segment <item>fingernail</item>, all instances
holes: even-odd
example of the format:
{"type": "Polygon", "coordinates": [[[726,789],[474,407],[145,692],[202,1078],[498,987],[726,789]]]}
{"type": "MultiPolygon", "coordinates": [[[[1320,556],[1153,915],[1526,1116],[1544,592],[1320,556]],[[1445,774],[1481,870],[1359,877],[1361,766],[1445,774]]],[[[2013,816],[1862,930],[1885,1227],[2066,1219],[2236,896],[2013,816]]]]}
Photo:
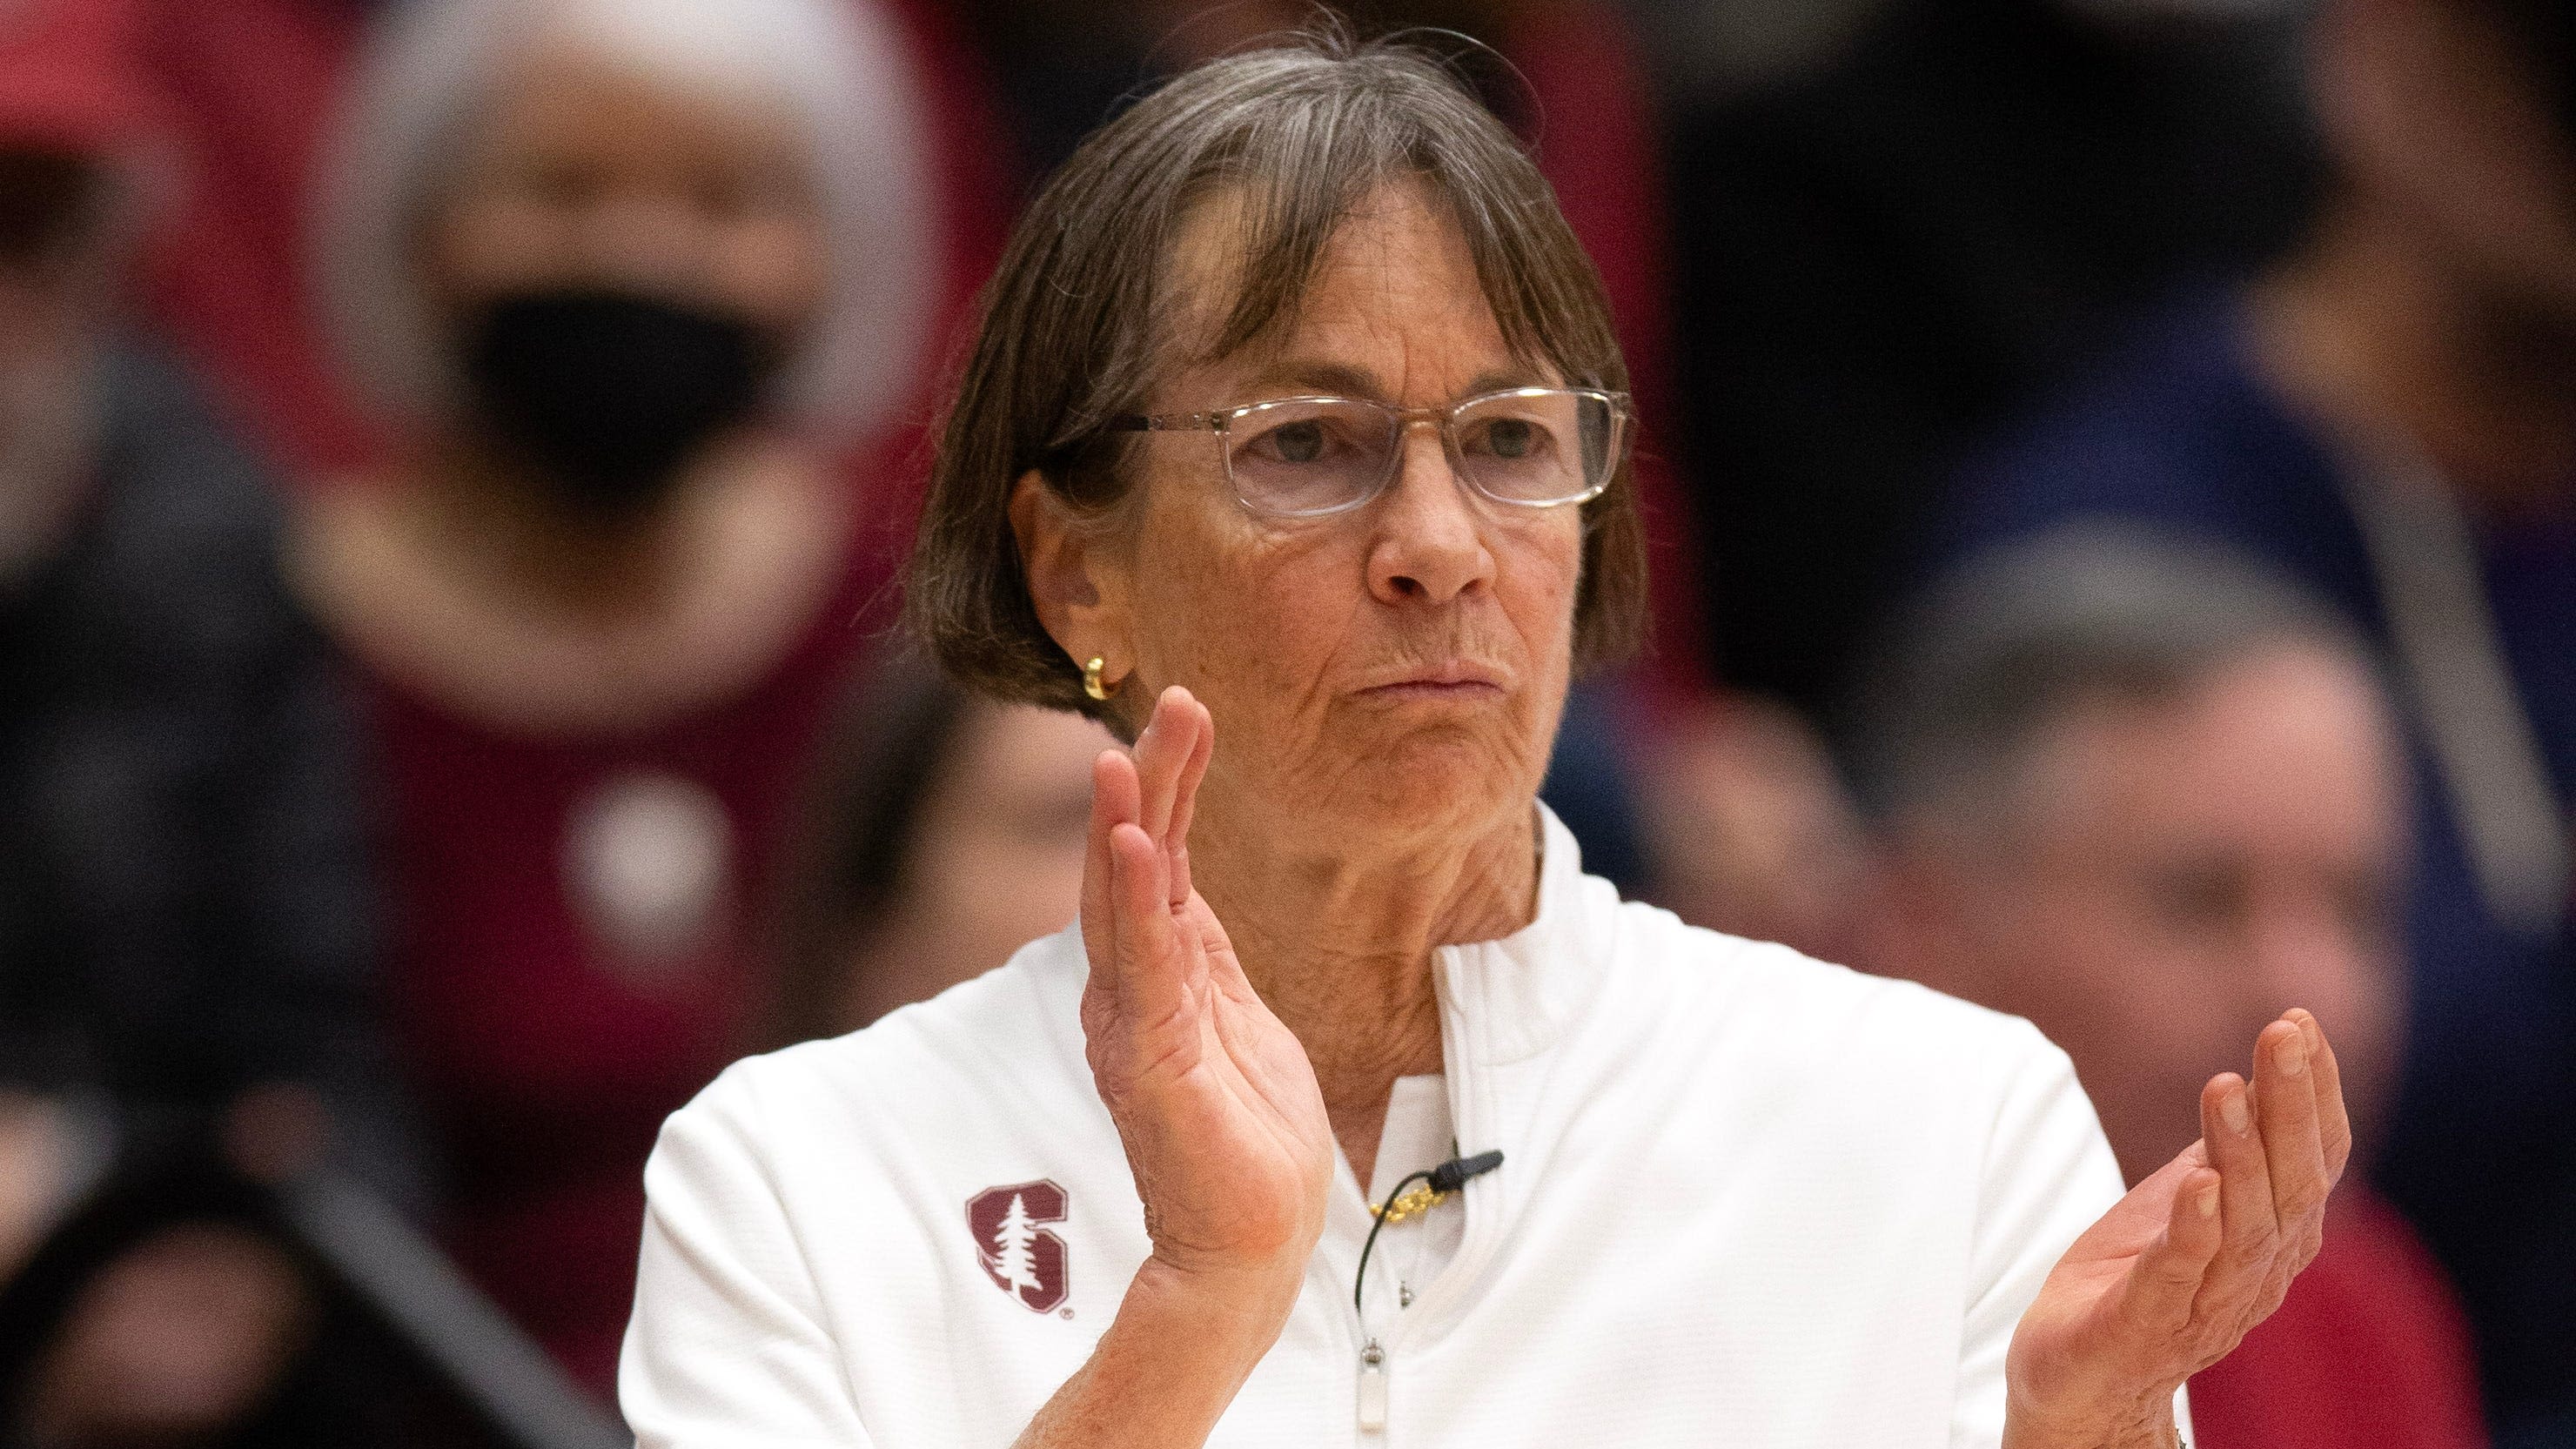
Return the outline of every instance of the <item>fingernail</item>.
{"type": "Polygon", "coordinates": [[[2308,1065],[2308,1048],[2304,1032],[2284,1040],[2276,1050],[2276,1060],[2286,1076],[2298,1076],[2303,1074],[2308,1065]]]}
{"type": "Polygon", "coordinates": [[[2220,1194],[2218,1186],[2212,1185],[2201,1190],[2197,1196],[2195,1205],[2200,1216],[2205,1218],[2215,1215],[2218,1209],[2220,1194]]]}
{"type": "Polygon", "coordinates": [[[2233,1132],[2242,1133],[2248,1130],[2250,1123],[2250,1115],[2244,1091],[2240,1088],[2230,1090],[2222,1100],[2221,1115],[2226,1126],[2233,1132]]]}

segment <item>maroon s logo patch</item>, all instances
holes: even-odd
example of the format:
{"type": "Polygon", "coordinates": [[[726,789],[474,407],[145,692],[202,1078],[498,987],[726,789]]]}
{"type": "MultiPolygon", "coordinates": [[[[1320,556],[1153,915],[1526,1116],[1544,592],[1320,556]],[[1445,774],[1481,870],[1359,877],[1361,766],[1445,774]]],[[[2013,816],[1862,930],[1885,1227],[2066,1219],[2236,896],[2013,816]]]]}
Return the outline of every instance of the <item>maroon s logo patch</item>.
{"type": "Polygon", "coordinates": [[[1067,1297],[1067,1248],[1061,1236],[1038,1225],[1063,1222],[1068,1215],[1065,1190],[1048,1179],[987,1189],[968,1201],[965,1215],[984,1270],[994,1283],[1029,1309],[1042,1314],[1055,1311],[1067,1297]]]}

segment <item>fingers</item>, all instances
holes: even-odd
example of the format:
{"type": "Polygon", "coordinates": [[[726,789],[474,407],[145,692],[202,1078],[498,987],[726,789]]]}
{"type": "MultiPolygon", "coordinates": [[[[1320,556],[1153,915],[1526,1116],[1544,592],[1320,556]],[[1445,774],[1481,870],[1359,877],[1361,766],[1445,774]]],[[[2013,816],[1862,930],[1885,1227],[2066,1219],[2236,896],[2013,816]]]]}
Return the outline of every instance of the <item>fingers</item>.
{"type": "Polygon", "coordinates": [[[1158,845],[1166,841],[1180,797],[1182,778],[1197,747],[1197,735],[1204,712],[1186,690],[1175,685],[1162,691],[1145,729],[1139,735],[1132,750],[1141,789],[1141,813],[1137,821],[1158,845]]]}
{"type": "Polygon", "coordinates": [[[1139,775],[1132,759],[1122,751],[1105,749],[1093,762],[1094,797],[1087,842],[1082,901],[1085,941],[1095,966],[1107,969],[1110,985],[1122,999],[1132,996],[1137,963],[1152,953],[1170,931],[1169,912],[1161,903],[1163,855],[1159,847],[1146,838],[1146,859],[1140,867],[1120,843],[1130,837],[1145,838],[1138,821],[1141,810],[1139,775]],[[1140,914],[1136,908],[1138,899],[1151,899],[1153,908],[1140,914]]]}
{"type": "Polygon", "coordinates": [[[1159,1021],[1185,1003],[1191,962],[1205,954],[1178,949],[1184,925],[1173,914],[1190,900],[1186,838],[1196,791],[1212,755],[1213,723],[1207,711],[1184,688],[1165,689],[1131,751],[1106,750],[1095,761],[1082,904],[1085,940],[1095,967],[1095,985],[1106,989],[1131,1020],[1159,1021]]]}
{"type": "Polygon", "coordinates": [[[1176,907],[1185,905],[1193,889],[1189,869],[1188,836],[1194,813],[1196,795],[1213,755],[1214,724],[1205,706],[1192,699],[1188,705],[1198,718],[1194,747],[1183,767],[1165,840],[1171,875],[1171,904],[1176,907]]]}
{"type": "Polygon", "coordinates": [[[2199,1290],[2223,1242],[2221,1175],[2204,1167],[2188,1171],[2168,1208],[2168,1219],[2160,1236],[2141,1253],[2124,1290],[2127,1301],[2123,1316],[2136,1323],[2177,1327],[2189,1322],[2199,1290]]]}
{"type": "Polygon", "coordinates": [[[1144,731],[1136,739],[1134,758],[1140,784],[1141,811],[1137,821],[1169,857],[1170,905],[1181,906],[1190,894],[1186,841],[1197,789],[1213,751],[1213,721],[1205,708],[1184,688],[1174,685],[1163,692],[1144,731]]]}
{"type": "Polygon", "coordinates": [[[1118,823],[1135,823],[1139,812],[1137,779],[1133,763],[1123,751],[1108,748],[1093,760],[1093,799],[1086,840],[1086,856],[1081,901],[1086,941],[1105,950],[1113,933],[1111,832],[1118,823]]]}
{"type": "Polygon", "coordinates": [[[1175,948],[1175,923],[1165,901],[1165,855],[1136,823],[1122,821],[1110,832],[1112,944],[1109,962],[1120,1011],[1131,1021],[1151,1026],[1163,1023],[1187,1004],[1187,954],[1175,948]]]}
{"type": "Polygon", "coordinates": [[[2238,1262],[2262,1262],[2278,1227],[2270,1172],[2254,1111],[2254,1094],[2240,1077],[2228,1072],[2212,1079],[2204,1088],[2201,1103],[2204,1141],[2211,1163],[2220,1174],[2223,1252],[2238,1262]]]}
{"type": "Polygon", "coordinates": [[[2321,1023],[2305,1009],[2293,1009],[2287,1016],[2300,1027],[2309,1044],[2310,1077],[2317,1106],[2325,1164],[2330,1179],[2339,1180],[2352,1152],[2353,1135],[2341,1084],[2339,1064],[2321,1023]]]}
{"type": "Polygon", "coordinates": [[[2256,1096],[2267,1167],[2272,1186],[2277,1228],[2284,1242],[2305,1245],[2316,1235],[2317,1220],[2332,1184],[2325,1166],[2316,1094],[2309,1080],[2310,1058],[2306,1033],[2298,1023],[2285,1019],[2268,1025],[2255,1044],[2256,1096]]]}

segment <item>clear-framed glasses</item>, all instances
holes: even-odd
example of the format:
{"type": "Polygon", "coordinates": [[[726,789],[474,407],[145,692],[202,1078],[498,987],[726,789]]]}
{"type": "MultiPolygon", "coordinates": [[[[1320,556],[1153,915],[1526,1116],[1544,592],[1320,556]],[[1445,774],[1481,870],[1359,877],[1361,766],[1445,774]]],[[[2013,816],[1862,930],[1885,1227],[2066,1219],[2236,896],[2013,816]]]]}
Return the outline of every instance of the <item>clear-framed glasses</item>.
{"type": "Polygon", "coordinates": [[[1357,509],[1382,493],[1401,468],[1404,435],[1416,423],[1437,426],[1453,470],[1478,494],[1497,503],[1526,509],[1587,502],[1607,488],[1622,458],[1632,414],[1627,394],[1591,389],[1525,387],[1485,393],[1445,407],[1401,409],[1370,400],[1321,396],[1291,397],[1208,412],[1116,417],[1107,426],[1120,431],[1203,431],[1218,434],[1229,484],[1247,510],[1273,518],[1315,518],[1357,509]]]}

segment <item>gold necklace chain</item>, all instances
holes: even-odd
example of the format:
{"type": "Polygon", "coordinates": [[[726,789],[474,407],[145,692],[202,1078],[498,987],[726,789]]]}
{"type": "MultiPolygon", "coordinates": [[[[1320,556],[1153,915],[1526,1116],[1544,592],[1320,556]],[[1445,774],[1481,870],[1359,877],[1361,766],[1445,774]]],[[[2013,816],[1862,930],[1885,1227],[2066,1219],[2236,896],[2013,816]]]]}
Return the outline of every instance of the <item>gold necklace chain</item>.
{"type": "Polygon", "coordinates": [[[1438,1191],[1423,1182],[1393,1197],[1381,1210],[1380,1217],[1384,1223],[1392,1224],[1422,1213],[1453,1195],[1451,1192],[1438,1191]]]}

